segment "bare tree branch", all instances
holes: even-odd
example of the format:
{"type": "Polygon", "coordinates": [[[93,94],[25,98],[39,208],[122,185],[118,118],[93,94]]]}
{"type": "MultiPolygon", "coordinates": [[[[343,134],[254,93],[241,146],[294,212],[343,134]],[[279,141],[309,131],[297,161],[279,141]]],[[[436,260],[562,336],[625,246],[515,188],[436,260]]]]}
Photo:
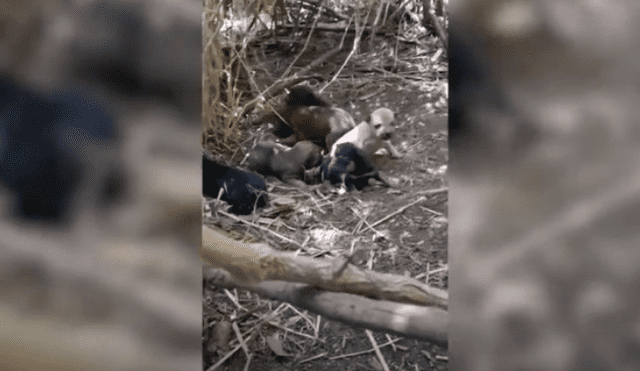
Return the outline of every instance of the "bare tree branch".
{"type": "Polygon", "coordinates": [[[357,295],[324,291],[306,284],[278,281],[268,281],[257,283],[247,283],[236,280],[228,273],[222,270],[205,267],[203,271],[203,277],[219,287],[236,287],[249,290],[269,298],[288,302],[334,320],[345,322],[353,326],[367,328],[432,342],[447,347],[448,312],[442,309],[364,298],[357,295]]]}
{"type": "Polygon", "coordinates": [[[320,259],[296,255],[296,253],[276,250],[263,243],[253,244],[244,243],[231,239],[220,232],[203,226],[203,241],[200,251],[201,258],[215,268],[224,268],[237,280],[248,283],[256,283],[269,280],[280,280],[304,283],[330,291],[352,293],[374,298],[441,308],[446,310],[448,306],[448,292],[432,287],[412,278],[363,270],[350,264],[347,258],[331,259],[320,259]]]}

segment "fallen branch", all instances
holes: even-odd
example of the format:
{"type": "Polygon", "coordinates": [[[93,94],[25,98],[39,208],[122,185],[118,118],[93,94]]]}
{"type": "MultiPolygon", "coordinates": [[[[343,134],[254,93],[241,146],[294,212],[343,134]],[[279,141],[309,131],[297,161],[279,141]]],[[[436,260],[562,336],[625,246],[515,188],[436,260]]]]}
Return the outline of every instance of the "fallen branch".
{"type": "Polygon", "coordinates": [[[352,326],[366,328],[395,334],[400,336],[429,341],[447,347],[448,312],[439,308],[419,306],[365,298],[358,295],[330,292],[305,284],[280,281],[268,281],[257,283],[249,283],[236,280],[226,271],[205,267],[202,274],[207,281],[218,287],[234,287],[246,289],[272,299],[285,301],[316,313],[327,318],[347,323],[352,326]]]}
{"type": "Polygon", "coordinates": [[[207,227],[203,227],[203,240],[200,252],[201,258],[215,268],[222,268],[229,272],[236,280],[248,283],[277,280],[305,283],[328,291],[345,292],[381,299],[399,302],[438,307],[444,309],[448,308],[448,296],[447,291],[431,287],[413,278],[363,270],[350,264],[347,258],[321,259],[297,255],[295,253],[276,250],[263,243],[248,244],[229,238],[221,232],[207,227]]]}

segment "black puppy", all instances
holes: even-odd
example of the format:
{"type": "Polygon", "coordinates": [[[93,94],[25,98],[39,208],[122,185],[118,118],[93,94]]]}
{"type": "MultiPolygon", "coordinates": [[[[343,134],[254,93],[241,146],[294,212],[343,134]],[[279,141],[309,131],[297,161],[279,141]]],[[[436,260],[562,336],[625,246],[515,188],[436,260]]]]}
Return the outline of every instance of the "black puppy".
{"type": "Polygon", "coordinates": [[[266,184],[260,176],[229,167],[207,158],[203,154],[203,194],[208,197],[213,198],[217,198],[222,188],[221,199],[231,205],[230,212],[239,215],[247,215],[252,213],[256,209],[265,206],[268,199],[266,184]]]}
{"type": "Polygon", "coordinates": [[[0,76],[0,182],[17,197],[13,212],[18,219],[47,221],[57,224],[69,222],[74,211],[76,202],[90,202],[98,206],[107,206],[123,194],[125,175],[115,157],[116,129],[109,113],[94,99],[89,98],[87,91],[74,89],[67,92],[59,90],[49,93],[24,88],[8,76],[0,76]]]}
{"type": "Polygon", "coordinates": [[[369,180],[373,178],[381,182],[386,186],[390,185],[380,176],[378,171],[371,160],[361,151],[351,143],[344,143],[337,146],[335,153],[331,156],[327,156],[323,161],[320,167],[311,170],[305,173],[305,179],[310,183],[317,181],[321,182],[328,180],[334,185],[339,186],[343,184],[349,192],[354,188],[361,190],[369,184],[369,180]]]}

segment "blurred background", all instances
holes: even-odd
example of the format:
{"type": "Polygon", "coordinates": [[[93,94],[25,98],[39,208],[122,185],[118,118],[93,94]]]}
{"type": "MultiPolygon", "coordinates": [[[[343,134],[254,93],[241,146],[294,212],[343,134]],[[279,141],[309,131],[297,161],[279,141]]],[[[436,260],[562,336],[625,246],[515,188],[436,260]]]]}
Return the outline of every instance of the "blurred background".
{"type": "Polygon", "coordinates": [[[0,368],[8,370],[184,370],[201,368],[202,278],[197,249],[201,234],[200,158],[201,118],[202,3],[196,0],[42,1],[20,1],[0,0],[0,229],[0,315],[3,325],[0,334],[0,368]]]}
{"type": "Polygon", "coordinates": [[[640,218],[640,129],[637,116],[639,70],[638,63],[640,20],[639,3],[632,1],[547,0],[531,1],[450,0],[450,215],[449,249],[451,269],[450,281],[452,326],[450,336],[451,369],[458,370],[636,370],[640,368],[640,304],[637,294],[640,282],[639,224],[640,218]]]}

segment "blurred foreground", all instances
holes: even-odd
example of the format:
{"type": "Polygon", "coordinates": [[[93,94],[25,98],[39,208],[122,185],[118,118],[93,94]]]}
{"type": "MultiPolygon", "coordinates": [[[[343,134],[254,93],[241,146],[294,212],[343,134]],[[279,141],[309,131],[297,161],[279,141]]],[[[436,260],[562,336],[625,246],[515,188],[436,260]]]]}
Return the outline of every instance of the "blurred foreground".
{"type": "Polygon", "coordinates": [[[201,229],[200,162],[201,1],[84,1],[80,6],[66,1],[40,2],[3,2],[0,11],[0,71],[4,87],[24,92],[19,100],[15,94],[2,95],[0,114],[0,236],[0,316],[4,327],[0,334],[0,368],[38,370],[192,370],[201,369],[201,271],[197,251],[201,229]]]}
{"type": "MultiPolygon", "coordinates": [[[[454,370],[634,370],[640,369],[640,254],[637,249],[640,235],[640,132],[637,113],[639,71],[637,57],[640,14],[637,2],[623,0],[605,3],[561,0],[532,2],[479,0],[471,2],[451,1],[451,31],[471,44],[493,68],[493,80],[476,72],[475,83],[489,85],[490,90],[470,84],[457,90],[470,94],[463,99],[469,111],[463,124],[475,132],[464,146],[451,146],[450,208],[451,312],[453,324],[450,335],[451,365],[454,370]],[[502,92],[507,103],[502,106],[490,100],[492,88],[502,92]]],[[[450,61],[453,83],[456,59],[450,61]]]]}

